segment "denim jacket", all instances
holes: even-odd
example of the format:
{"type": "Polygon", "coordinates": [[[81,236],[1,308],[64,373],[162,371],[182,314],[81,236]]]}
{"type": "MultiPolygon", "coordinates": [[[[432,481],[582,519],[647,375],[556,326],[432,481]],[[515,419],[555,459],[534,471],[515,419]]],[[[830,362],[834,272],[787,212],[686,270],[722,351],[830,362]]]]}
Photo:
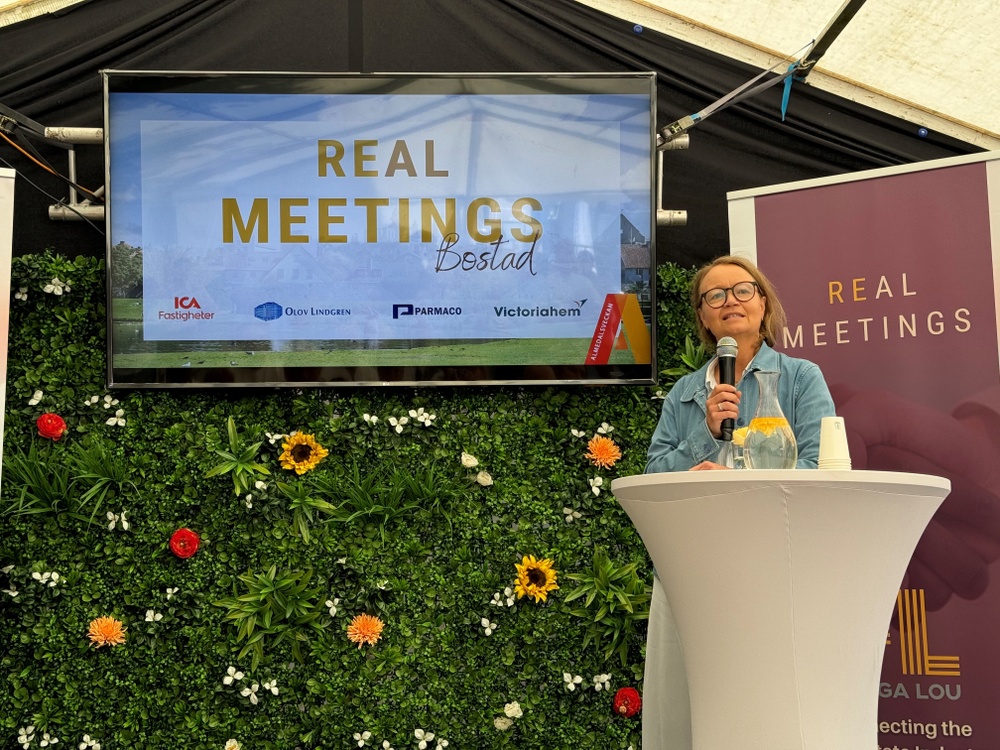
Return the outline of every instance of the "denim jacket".
{"type": "MultiPolygon", "coordinates": [[[[753,417],[759,400],[759,389],[753,372],[760,370],[781,372],[777,387],[779,404],[795,435],[798,451],[797,468],[817,468],[821,418],[835,415],[834,403],[819,367],[810,361],[787,356],[763,344],[737,385],[741,398],[736,428],[747,426],[753,417]]],[[[706,460],[715,461],[723,442],[713,437],[706,423],[706,374],[714,359],[696,372],[682,377],[668,393],[648,451],[645,473],[684,471],[706,460]]]]}

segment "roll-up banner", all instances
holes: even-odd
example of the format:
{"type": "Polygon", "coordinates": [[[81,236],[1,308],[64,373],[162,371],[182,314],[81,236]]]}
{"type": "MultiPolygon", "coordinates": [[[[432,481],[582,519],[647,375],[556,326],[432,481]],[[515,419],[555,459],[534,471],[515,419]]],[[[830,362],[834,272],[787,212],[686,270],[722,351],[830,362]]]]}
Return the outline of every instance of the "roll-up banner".
{"type": "Polygon", "coordinates": [[[995,635],[1000,618],[1000,296],[997,284],[1000,256],[1000,151],[729,193],[731,252],[753,258],[774,283],[789,320],[777,349],[819,363],[847,427],[853,468],[930,474],[950,478],[953,489],[926,530],[900,586],[894,620],[888,624],[879,700],[879,747],[900,750],[993,750],[1000,746],[1000,724],[996,720],[996,697],[1000,692],[1000,644],[995,635]]]}

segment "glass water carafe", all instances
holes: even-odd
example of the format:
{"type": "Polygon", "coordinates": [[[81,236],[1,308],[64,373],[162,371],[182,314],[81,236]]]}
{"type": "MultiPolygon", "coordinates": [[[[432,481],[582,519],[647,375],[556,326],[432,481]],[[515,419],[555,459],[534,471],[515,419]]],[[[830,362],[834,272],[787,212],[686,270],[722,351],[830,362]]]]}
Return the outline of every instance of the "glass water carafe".
{"type": "Polygon", "coordinates": [[[752,469],[795,469],[797,458],[797,444],[791,428],[781,409],[777,395],[777,387],[780,373],[771,371],[755,371],[755,376],[758,382],[760,394],[756,411],[749,425],[744,445],[744,459],[746,467],[752,469]]]}

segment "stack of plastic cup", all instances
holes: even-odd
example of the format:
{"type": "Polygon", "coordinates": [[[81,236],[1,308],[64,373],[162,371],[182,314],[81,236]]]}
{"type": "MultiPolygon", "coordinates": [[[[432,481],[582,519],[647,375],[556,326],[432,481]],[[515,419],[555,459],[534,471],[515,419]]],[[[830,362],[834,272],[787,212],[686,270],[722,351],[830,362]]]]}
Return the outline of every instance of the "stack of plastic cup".
{"type": "Polygon", "coordinates": [[[843,417],[823,417],[821,424],[821,428],[818,463],[818,468],[822,470],[851,470],[851,463],[845,426],[843,417]]]}

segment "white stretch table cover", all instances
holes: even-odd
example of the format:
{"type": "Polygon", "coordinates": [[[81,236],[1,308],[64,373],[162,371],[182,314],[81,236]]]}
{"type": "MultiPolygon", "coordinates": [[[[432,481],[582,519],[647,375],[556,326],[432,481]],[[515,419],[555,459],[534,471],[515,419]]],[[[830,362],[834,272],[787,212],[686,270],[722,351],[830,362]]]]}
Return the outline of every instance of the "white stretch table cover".
{"type": "Polygon", "coordinates": [[[949,480],[932,476],[872,471],[748,470],[649,474],[616,479],[611,489],[644,540],[673,610],[687,668],[694,750],[764,749],[769,750],[864,750],[877,747],[878,686],[887,632],[897,592],[914,549],[926,525],[951,488],[949,480]]]}

